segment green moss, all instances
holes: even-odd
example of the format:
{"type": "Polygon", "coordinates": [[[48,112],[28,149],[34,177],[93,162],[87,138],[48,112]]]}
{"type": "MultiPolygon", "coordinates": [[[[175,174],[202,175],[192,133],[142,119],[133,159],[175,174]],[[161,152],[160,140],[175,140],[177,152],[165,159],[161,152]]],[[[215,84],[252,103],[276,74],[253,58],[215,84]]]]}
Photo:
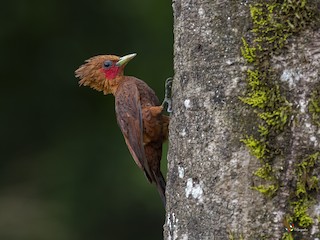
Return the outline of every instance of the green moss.
{"type": "Polygon", "coordinates": [[[243,234],[237,234],[233,231],[229,229],[228,230],[228,239],[231,240],[244,240],[243,234]]]}
{"type": "Polygon", "coordinates": [[[308,190],[316,190],[318,193],[319,189],[319,180],[317,176],[313,176],[308,180],[307,184],[308,186],[308,190]]]}
{"type": "Polygon", "coordinates": [[[320,162],[320,152],[316,152],[311,154],[298,164],[296,169],[297,181],[295,193],[295,197],[291,203],[293,215],[292,213],[292,220],[298,223],[302,227],[308,228],[313,223],[313,219],[309,216],[307,211],[311,204],[312,204],[316,201],[312,196],[312,192],[318,192],[318,179],[316,176],[312,176],[313,171],[315,166],[317,162],[320,162]]]}
{"type": "Polygon", "coordinates": [[[311,204],[310,200],[306,199],[299,199],[301,200],[292,203],[293,207],[294,214],[293,215],[293,221],[298,223],[299,225],[300,226],[306,228],[310,226],[313,222],[312,218],[308,215],[307,211],[309,207],[311,204]]]}
{"type": "Polygon", "coordinates": [[[281,95],[280,88],[278,84],[274,81],[275,75],[270,67],[270,58],[273,51],[281,46],[289,36],[288,32],[285,28],[283,21],[279,19],[281,8],[281,4],[276,2],[260,3],[250,6],[250,11],[253,24],[252,32],[254,36],[250,43],[242,37],[243,46],[241,49],[241,53],[248,63],[252,64],[252,68],[248,70],[246,78],[248,85],[248,89],[246,95],[240,98],[240,100],[254,109],[258,119],[258,129],[259,137],[250,136],[242,140],[249,149],[251,154],[260,160],[263,166],[256,171],[254,175],[264,180],[271,181],[265,188],[259,187],[253,188],[261,192],[265,193],[270,191],[269,186],[277,186],[276,179],[273,175],[272,167],[269,163],[272,154],[269,145],[273,140],[271,136],[275,136],[278,132],[283,130],[287,123],[291,112],[291,107],[285,97],[281,95]]]}
{"type": "Polygon", "coordinates": [[[254,173],[254,175],[262,179],[270,181],[274,180],[272,174],[272,168],[270,164],[269,163],[265,163],[265,165],[257,169],[254,173]]]}
{"type": "Polygon", "coordinates": [[[261,185],[257,186],[251,188],[260,192],[260,193],[268,197],[273,197],[278,189],[278,186],[276,185],[261,185]]]}
{"type": "Polygon", "coordinates": [[[303,195],[307,193],[305,186],[305,184],[299,181],[298,180],[295,193],[297,197],[298,196],[299,197],[301,195],[303,195]]]}
{"type": "Polygon", "coordinates": [[[252,31],[256,34],[254,42],[259,43],[254,46],[248,46],[248,48],[255,48],[268,53],[276,51],[282,48],[286,43],[288,38],[295,33],[300,31],[308,25],[314,17],[314,11],[312,10],[313,6],[308,5],[306,0],[297,1],[295,0],[285,0],[281,2],[277,1],[270,1],[267,3],[260,3],[250,6],[250,12],[254,27],[252,31]]]}
{"type": "Polygon", "coordinates": [[[257,90],[250,93],[248,93],[247,97],[240,98],[243,102],[247,104],[252,106],[253,107],[263,108],[267,99],[267,92],[261,89],[259,90],[257,90]]]}
{"type": "Polygon", "coordinates": [[[289,106],[282,106],[277,109],[272,111],[268,111],[260,113],[257,115],[263,120],[264,120],[267,125],[270,126],[276,127],[277,129],[282,130],[285,126],[287,122],[290,110],[291,110],[289,106]]]}
{"type": "Polygon", "coordinates": [[[256,49],[253,47],[249,47],[249,46],[245,39],[243,38],[242,37],[243,47],[241,47],[241,51],[242,55],[247,61],[248,63],[252,63],[255,59],[256,57],[255,53],[256,49]]]}
{"type": "Polygon", "coordinates": [[[281,239],[284,240],[294,240],[294,239],[291,233],[287,232],[285,233],[284,233],[281,239]]]}
{"type": "Polygon", "coordinates": [[[267,151],[267,148],[266,143],[263,142],[254,138],[253,136],[247,136],[246,138],[241,140],[249,149],[251,154],[257,158],[260,159],[266,158],[265,157],[267,151]]]}
{"type": "Polygon", "coordinates": [[[258,127],[258,131],[261,137],[263,138],[267,136],[268,136],[269,132],[269,129],[265,126],[260,124],[258,127]]]}
{"type": "MultiPolygon", "coordinates": [[[[286,44],[288,39],[294,34],[306,28],[311,23],[315,16],[316,8],[311,1],[304,0],[262,1],[261,2],[250,6],[250,12],[253,25],[251,38],[246,39],[242,38],[243,45],[241,48],[242,55],[251,68],[246,72],[247,89],[246,94],[240,97],[241,101],[251,108],[256,115],[257,125],[252,127],[252,132],[241,141],[246,145],[252,155],[256,157],[260,162],[262,166],[253,173],[255,177],[257,177],[264,183],[251,188],[265,195],[271,197],[277,193],[278,187],[281,183],[277,178],[272,166],[276,156],[280,152],[278,141],[278,137],[281,132],[285,131],[289,120],[293,114],[292,106],[281,91],[280,82],[280,76],[272,68],[271,57],[279,53],[286,44]]],[[[319,152],[309,156],[296,165],[296,185],[293,197],[290,201],[291,213],[290,221],[295,221],[302,227],[308,227],[314,222],[308,214],[308,209],[313,201],[312,192],[318,191],[319,180],[317,176],[313,176],[312,171],[315,163],[319,157],[319,152]]],[[[309,111],[312,115],[313,122],[319,127],[320,125],[320,91],[316,90],[312,95],[309,102],[309,111]]],[[[283,235],[282,239],[293,239],[292,234],[287,232],[283,235]]]]}
{"type": "Polygon", "coordinates": [[[312,193],[318,192],[318,178],[312,175],[316,164],[320,162],[320,152],[318,151],[308,156],[299,163],[296,167],[296,171],[295,173],[297,177],[297,181],[296,186],[295,193],[294,197],[293,197],[290,202],[292,216],[288,217],[288,222],[295,222],[295,225],[299,225],[299,227],[307,228],[311,226],[314,222],[308,213],[308,210],[311,205],[315,203],[315,200],[312,193]]]}
{"type": "Polygon", "coordinates": [[[320,152],[316,152],[312,154],[311,154],[302,161],[301,163],[297,164],[298,169],[297,170],[298,178],[301,179],[305,176],[309,174],[310,174],[311,170],[313,169],[315,164],[318,160],[320,156],[320,152]]]}
{"type": "Polygon", "coordinates": [[[313,123],[320,127],[320,90],[317,89],[312,92],[311,97],[309,101],[308,109],[312,119],[313,123]]]}
{"type": "Polygon", "coordinates": [[[285,23],[282,18],[280,13],[282,4],[276,2],[272,3],[262,3],[251,6],[250,10],[252,19],[255,27],[254,26],[253,32],[257,34],[254,42],[259,43],[259,49],[264,51],[267,50],[268,52],[274,50],[278,48],[282,48],[286,42],[287,38],[292,34],[291,28],[289,29],[287,28],[285,23]],[[267,49],[267,45],[273,47],[272,49],[267,49]]]}

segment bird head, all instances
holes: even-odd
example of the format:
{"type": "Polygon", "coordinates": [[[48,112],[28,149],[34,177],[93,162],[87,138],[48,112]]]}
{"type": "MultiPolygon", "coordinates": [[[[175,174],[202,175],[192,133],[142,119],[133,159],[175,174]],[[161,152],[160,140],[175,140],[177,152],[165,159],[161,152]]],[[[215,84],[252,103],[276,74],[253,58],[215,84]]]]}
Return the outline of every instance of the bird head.
{"type": "Polygon", "coordinates": [[[121,57],[113,55],[102,55],[96,56],[86,60],[86,63],[79,67],[75,72],[76,77],[80,79],[79,83],[80,85],[89,86],[94,89],[105,92],[103,94],[115,93],[117,87],[123,76],[124,68],[129,61],[137,55],[135,54],[131,54],[121,57]]]}

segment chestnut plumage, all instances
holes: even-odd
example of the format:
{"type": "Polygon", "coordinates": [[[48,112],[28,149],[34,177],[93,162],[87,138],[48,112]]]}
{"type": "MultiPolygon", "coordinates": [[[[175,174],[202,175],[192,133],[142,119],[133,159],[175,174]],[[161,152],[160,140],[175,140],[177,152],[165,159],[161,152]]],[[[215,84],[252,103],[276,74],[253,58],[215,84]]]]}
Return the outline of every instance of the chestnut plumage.
{"type": "Polygon", "coordinates": [[[130,54],[123,57],[111,55],[101,55],[90,58],[81,66],[75,71],[76,77],[80,78],[79,84],[93,88],[106,94],[113,94],[115,97],[115,109],[117,121],[129,150],[136,163],[144,172],[147,178],[150,182],[155,184],[162,200],[165,206],[165,189],[166,185],[165,180],[160,170],[160,164],[162,153],[162,145],[168,136],[169,117],[162,114],[163,107],[161,106],[155,93],[146,83],[139,79],[131,76],[125,76],[123,72],[126,65],[136,54],[130,54]]]}

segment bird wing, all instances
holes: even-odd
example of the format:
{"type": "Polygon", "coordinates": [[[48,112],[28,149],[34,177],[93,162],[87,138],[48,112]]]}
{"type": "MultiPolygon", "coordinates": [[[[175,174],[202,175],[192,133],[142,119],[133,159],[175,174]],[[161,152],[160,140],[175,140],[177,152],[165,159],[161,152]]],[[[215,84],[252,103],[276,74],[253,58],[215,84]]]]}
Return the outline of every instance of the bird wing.
{"type": "Polygon", "coordinates": [[[119,85],[115,97],[115,102],[117,121],[120,128],[124,136],[127,145],[130,152],[136,163],[145,173],[149,181],[152,181],[151,178],[152,175],[150,171],[149,165],[147,161],[144,149],[143,138],[143,125],[142,112],[140,98],[140,94],[137,87],[135,83],[130,81],[126,81],[119,85]]]}

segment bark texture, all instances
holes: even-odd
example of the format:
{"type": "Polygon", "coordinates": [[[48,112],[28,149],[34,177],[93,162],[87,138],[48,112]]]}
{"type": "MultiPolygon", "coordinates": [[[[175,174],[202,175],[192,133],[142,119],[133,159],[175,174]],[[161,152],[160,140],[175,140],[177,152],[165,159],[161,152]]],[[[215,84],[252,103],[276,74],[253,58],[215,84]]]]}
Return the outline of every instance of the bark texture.
{"type": "MultiPolygon", "coordinates": [[[[317,42],[320,34],[315,30],[307,32],[310,42],[303,37],[295,38],[284,53],[272,59],[272,64],[281,77],[281,83],[286,90],[285,95],[290,96],[294,113],[286,132],[278,137],[280,142],[285,146],[286,152],[278,157],[280,163],[274,167],[279,169],[277,177],[281,183],[276,195],[268,198],[259,192],[251,189],[257,181],[252,173],[262,166],[258,159],[250,154],[245,145],[240,141],[245,134],[257,131],[256,118],[252,110],[238,99],[246,91],[245,74],[248,66],[241,56],[242,37],[250,30],[250,13],[248,1],[237,1],[173,0],[174,18],[174,65],[175,73],[173,85],[173,112],[171,118],[169,140],[166,222],[164,228],[164,238],[168,240],[185,239],[281,239],[286,230],[283,221],[289,208],[290,189],[295,181],[294,173],[295,159],[302,143],[306,151],[318,149],[320,140],[318,128],[312,121],[307,109],[312,89],[319,81],[320,71],[319,55],[317,42]]],[[[304,235],[305,239],[313,239],[319,232],[317,218],[320,214],[320,206],[317,202],[308,209],[314,221],[313,227],[304,235]]],[[[314,199],[320,200],[318,193],[314,199]]]]}

